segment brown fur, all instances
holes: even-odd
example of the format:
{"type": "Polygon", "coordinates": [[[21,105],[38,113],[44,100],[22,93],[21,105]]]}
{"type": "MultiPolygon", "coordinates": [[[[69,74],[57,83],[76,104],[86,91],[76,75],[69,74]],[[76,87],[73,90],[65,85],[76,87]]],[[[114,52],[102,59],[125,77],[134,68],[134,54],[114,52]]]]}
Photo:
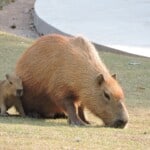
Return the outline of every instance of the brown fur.
{"type": "Polygon", "coordinates": [[[20,113],[21,116],[25,116],[24,112],[20,98],[21,95],[22,97],[23,89],[22,83],[21,79],[14,74],[10,75],[7,74],[6,76],[6,80],[0,81],[0,112],[1,110],[0,114],[3,116],[4,116],[8,115],[7,111],[10,107],[15,106],[16,110],[20,113]]]}
{"type": "Polygon", "coordinates": [[[102,119],[106,125],[110,126],[119,127],[124,127],[128,120],[128,114],[123,101],[124,96],[121,88],[115,79],[110,74],[108,70],[99,57],[94,46],[86,39],[82,37],[75,37],[71,38],[59,35],[48,35],[42,37],[38,40],[28,49],[24,53],[19,60],[16,66],[16,74],[22,78],[24,89],[24,94],[22,99],[24,108],[26,113],[36,112],[43,116],[43,117],[47,117],[54,113],[64,112],[68,115],[70,124],[81,125],[88,122],[85,118],[83,110],[85,106],[93,113],[102,119]]]}

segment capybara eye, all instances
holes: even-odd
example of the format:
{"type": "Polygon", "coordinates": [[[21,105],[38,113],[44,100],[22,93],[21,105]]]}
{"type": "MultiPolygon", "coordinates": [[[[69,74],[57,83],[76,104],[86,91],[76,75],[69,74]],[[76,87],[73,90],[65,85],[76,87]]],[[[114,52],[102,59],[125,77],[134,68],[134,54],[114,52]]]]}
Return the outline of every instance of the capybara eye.
{"type": "Polygon", "coordinates": [[[13,83],[10,81],[9,82],[12,86],[13,83]]]}
{"type": "Polygon", "coordinates": [[[110,100],[110,98],[109,94],[104,91],[104,95],[106,98],[106,99],[110,100]]]}

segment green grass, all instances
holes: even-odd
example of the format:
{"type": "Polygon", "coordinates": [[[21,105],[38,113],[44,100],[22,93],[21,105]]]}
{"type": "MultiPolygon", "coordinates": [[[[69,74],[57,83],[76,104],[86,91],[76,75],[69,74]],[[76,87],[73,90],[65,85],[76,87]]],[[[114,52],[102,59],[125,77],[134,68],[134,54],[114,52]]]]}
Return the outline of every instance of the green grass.
{"type": "Polygon", "coordinates": [[[143,107],[150,107],[150,101],[149,97],[150,87],[150,59],[148,58],[133,57],[129,56],[119,55],[111,53],[102,53],[101,56],[103,59],[106,65],[108,66],[109,70],[111,70],[112,74],[115,73],[118,75],[118,79],[123,87],[125,92],[128,104],[133,107],[134,106],[143,107]],[[135,63],[136,63],[136,65],[132,64],[135,63]]]}
{"type": "Polygon", "coordinates": [[[4,77],[4,75],[8,72],[12,72],[14,69],[16,61],[23,51],[27,47],[31,44],[32,41],[31,40],[20,37],[14,36],[13,35],[2,32],[0,32],[0,79],[4,77]]]}
{"type": "Polygon", "coordinates": [[[4,8],[3,7],[11,2],[15,2],[15,0],[0,0],[0,10],[4,8]]]}
{"type": "MultiPolygon", "coordinates": [[[[142,58],[138,57],[121,55],[110,53],[100,52],[101,57],[111,71],[111,73],[116,73],[121,84],[125,92],[126,96],[126,102],[128,107],[130,118],[129,124],[127,129],[119,129],[105,128],[101,126],[102,124],[100,120],[87,112],[87,116],[92,123],[92,125],[85,127],[73,127],[68,125],[66,119],[49,120],[51,119],[35,119],[15,117],[0,117],[0,149],[12,150],[21,149],[36,150],[40,149],[63,150],[106,150],[114,149],[121,150],[119,149],[128,150],[148,150],[150,147],[150,101],[149,97],[150,87],[150,59],[142,58]],[[131,62],[136,62],[141,64],[134,65],[130,65],[131,62]]],[[[32,44],[32,40],[19,37],[9,34],[0,32],[0,79],[4,78],[4,75],[9,72],[12,72],[15,66],[16,61],[24,50],[32,44]]]]}

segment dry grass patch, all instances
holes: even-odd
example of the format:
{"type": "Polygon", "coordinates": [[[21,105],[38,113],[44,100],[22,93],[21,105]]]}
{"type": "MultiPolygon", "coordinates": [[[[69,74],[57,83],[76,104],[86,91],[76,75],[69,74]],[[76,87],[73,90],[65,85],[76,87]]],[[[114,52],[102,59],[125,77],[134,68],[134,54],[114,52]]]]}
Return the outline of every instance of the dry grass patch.
{"type": "Polygon", "coordinates": [[[12,2],[15,2],[15,0],[0,0],[0,10],[2,10],[4,6],[12,2]]]}

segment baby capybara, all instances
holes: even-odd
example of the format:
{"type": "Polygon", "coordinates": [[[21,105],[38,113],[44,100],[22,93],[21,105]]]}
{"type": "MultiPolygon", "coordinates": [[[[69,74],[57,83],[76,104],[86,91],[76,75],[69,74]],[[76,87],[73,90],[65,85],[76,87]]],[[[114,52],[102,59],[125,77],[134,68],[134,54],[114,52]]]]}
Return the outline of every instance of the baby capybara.
{"type": "Polygon", "coordinates": [[[24,117],[25,115],[22,105],[22,103],[20,97],[22,96],[23,92],[22,80],[17,76],[14,74],[6,74],[6,79],[1,81],[0,82],[0,115],[2,116],[6,116],[8,115],[7,111],[10,107],[15,106],[16,110],[20,113],[20,115],[24,117]]]}
{"type": "Polygon", "coordinates": [[[31,47],[27,49],[18,61],[16,67],[16,74],[22,78],[24,89],[24,94],[22,98],[23,106],[26,114],[37,113],[44,117],[48,117],[55,113],[59,113],[63,112],[68,115],[69,123],[75,125],[84,125],[87,121],[85,118],[83,109],[84,107],[88,108],[91,112],[97,116],[102,119],[106,126],[124,128],[128,121],[128,113],[124,104],[124,95],[122,89],[116,80],[114,76],[110,75],[109,71],[101,60],[94,46],[88,40],[83,37],[69,37],[58,35],[46,35],[37,40],[31,47]]]}

